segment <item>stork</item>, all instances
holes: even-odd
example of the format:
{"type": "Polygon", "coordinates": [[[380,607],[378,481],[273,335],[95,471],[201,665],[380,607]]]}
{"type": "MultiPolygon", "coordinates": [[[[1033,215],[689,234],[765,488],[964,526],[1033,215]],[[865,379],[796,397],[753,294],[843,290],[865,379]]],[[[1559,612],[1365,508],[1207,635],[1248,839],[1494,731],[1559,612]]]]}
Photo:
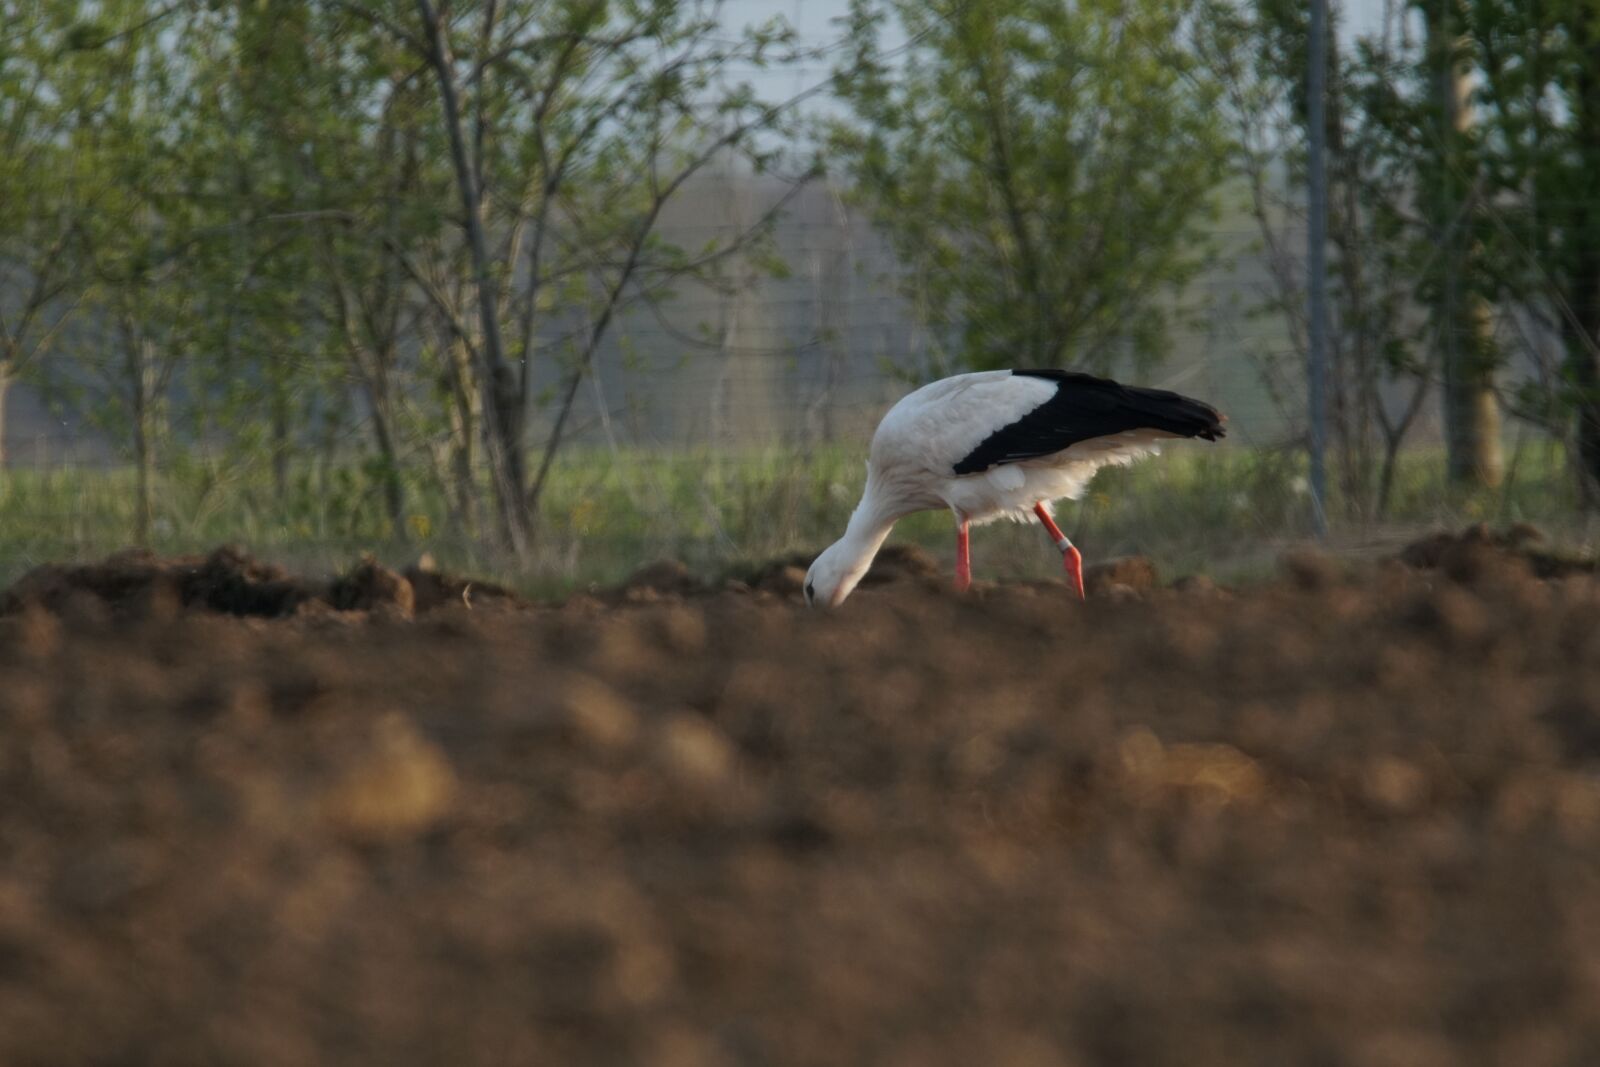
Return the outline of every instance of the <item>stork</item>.
{"type": "Polygon", "coordinates": [[[969,527],[1005,518],[1026,522],[1036,517],[1062,553],[1065,569],[1080,598],[1084,597],[1081,554],[1053,520],[1053,501],[1080,497],[1096,470],[1104,466],[1125,464],[1158,451],[1162,439],[1195,438],[1214,441],[1224,437],[1224,417],[1208,404],[1169,391],[1130,386],[1082,373],[1050,369],[990,371],[960,374],[927,384],[900,399],[881,420],[870,445],[865,489],[843,536],[818,556],[805,577],[807,604],[837,607],[850,595],[897,521],[916,511],[950,509],[957,524],[956,588],[964,592],[971,583],[969,527]]]}

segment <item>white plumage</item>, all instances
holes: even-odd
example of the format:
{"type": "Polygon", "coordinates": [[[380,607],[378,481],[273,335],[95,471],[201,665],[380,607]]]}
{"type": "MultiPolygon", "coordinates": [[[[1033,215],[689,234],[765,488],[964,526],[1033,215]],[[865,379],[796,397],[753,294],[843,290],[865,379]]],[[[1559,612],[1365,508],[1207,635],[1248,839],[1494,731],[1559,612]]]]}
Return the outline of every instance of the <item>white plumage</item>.
{"type": "Polygon", "coordinates": [[[911,512],[948,508],[958,521],[958,586],[968,583],[967,527],[1005,518],[1026,522],[1038,518],[1050,531],[1081,588],[1081,564],[1076,551],[1050,520],[1053,500],[1080,497],[1096,471],[1106,465],[1125,464],[1158,451],[1161,439],[1188,436],[1221,437],[1220,416],[1205,404],[1171,393],[1127,387],[1102,379],[1062,372],[1001,370],[957,375],[928,384],[903,397],[883,417],[870,444],[866,488],[843,537],[819,556],[807,576],[807,601],[836,607],[854,589],[895,522],[911,512]]]}

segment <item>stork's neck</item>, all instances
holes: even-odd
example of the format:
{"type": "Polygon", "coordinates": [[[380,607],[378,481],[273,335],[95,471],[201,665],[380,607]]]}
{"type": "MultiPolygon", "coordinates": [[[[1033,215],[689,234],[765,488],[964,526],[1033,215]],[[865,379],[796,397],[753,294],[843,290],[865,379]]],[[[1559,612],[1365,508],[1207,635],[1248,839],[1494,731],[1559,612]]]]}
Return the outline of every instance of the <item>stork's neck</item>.
{"type": "Polygon", "coordinates": [[[893,508],[870,475],[863,496],[851,516],[844,534],[835,545],[835,550],[851,561],[863,572],[867,569],[902,513],[893,508]]]}

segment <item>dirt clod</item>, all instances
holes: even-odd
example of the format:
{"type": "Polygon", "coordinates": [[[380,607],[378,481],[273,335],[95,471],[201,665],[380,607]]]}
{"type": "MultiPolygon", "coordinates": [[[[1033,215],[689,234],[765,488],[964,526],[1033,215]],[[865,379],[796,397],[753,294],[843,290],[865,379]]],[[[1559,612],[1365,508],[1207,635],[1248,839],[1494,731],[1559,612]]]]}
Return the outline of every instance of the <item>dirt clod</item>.
{"type": "Polygon", "coordinates": [[[726,738],[711,725],[691,714],[675,714],[660,725],[657,741],[659,757],[673,775],[685,781],[702,786],[715,786],[726,780],[734,767],[734,752],[726,738]]]}
{"type": "Polygon", "coordinates": [[[760,574],[754,587],[761,590],[785,597],[796,597],[802,595],[807,571],[799,566],[789,565],[782,565],[767,569],[760,574]]]}
{"type": "Polygon", "coordinates": [[[1146,557],[1136,555],[1101,561],[1085,566],[1083,575],[1086,595],[1091,596],[1103,595],[1110,586],[1121,586],[1133,593],[1140,594],[1148,593],[1159,585],[1159,577],[1155,563],[1146,557]]]}
{"type": "Polygon", "coordinates": [[[522,606],[522,601],[513,591],[495,583],[467,578],[440,571],[430,556],[425,555],[402,573],[413,589],[414,611],[418,613],[430,612],[440,608],[462,608],[470,610],[487,607],[510,608],[522,606]]]}
{"type": "Polygon", "coordinates": [[[935,558],[926,550],[912,544],[890,544],[881,549],[861,583],[864,587],[899,581],[939,578],[944,575],[944,570],[935,558]]]}
{"type": "Polygon", "coordinates": [[[1286,552],[1280,559],[1280,568],[1294,585],[1305,591],[1322,591],[1330,588],[1340,581],[1342,570],[1339,561],[1325,553],[1313,548],[1302,547],[1286,552]]]}
{"type": "Polygon", "coordinates": [[[14,614],[30,606],[52,612],[87,610],[119,617],[170,619],[183,610],[268,618],[326,614],[327,610],[373,612],[392,618],[406,618],[442,607],[519,606],[522,602],[509,590],[493,583],[474,581],[443,573],[426,555],[401,575],[367,556],[348,572],[325,583],[293,575],[281,566],[256,559],[240,548],[227,546],[205,556],[158,557],[143,550],[122,551],[96,563],[42,566],[26,574],[0,595],[0,614],[14,614]],[[85,596],[99,603],[97,608],[84,608],[85,596]]]}
{"type": "Polygon", "coordinates": [[[300,603],[315,596],[318,591],[312,583],[296,580],[281,566],[254,559],[239,548],[225,547],[215,551],[197,568],[183,576],[183,597],[185,604],[196,605],[224,614],[258,616],[273,618],[291,615],[300,603]]]}
{"type": "Polygon", "coordinates": [[[659,594],[678,595],[691,595],[704,589],[704,583],[692,573],[684,563],[678,560],[666,559],[656,561],[639,568],[623,584],[624,590],[633,593],[648,591],[659,594]]]}
{"type": "Polygon", "coordinates": [[[603,683],[589,676],[579,675],[568,679],[562,684],[559,705],[566,724],[577,741],[600,750],[615,751],[631,745],[639,732],[638,717],[625,700],[603,683]]]}
{"type": "Polygon", "coordinates": [[[327,599],[335,609],[346,611],[369,611],[385,609],[403,618],[413,617],[415,605],[415,595],[411,582],[403,576],[383,566],[368,556],[358,566],[334,581],[329,589],[327,599]]]}
{"type": "Polygon", "coordinates": [[[1213,595],[1218,591],[1218,587],[1212,579],[1205,575],[1186,575],[1176,580],[1172,585],[1172,591],[1188,595],[1201,596],[1213,595]]]}
{"type": "Polygon", "coordinates": [[[1427,570],[1440,570],[1456,580],[1470,583],[1485,579],[1502,580],[1524,570],[1542,579],[1595,573],[1596,561],[1568,556],[1541,547],[1545,537],[1538,529],[1526,523],[1517,523],[1498,531],[1480,522],[1457,533],[1437,532],[1412,542],[1401,551],[1397,558],[1410,567],[1427,570]]]}
{"type": "Polygon", "coordinates": [[[1140,591],[1133,586],[1118,582],[1099,584],[1093,594],[1087,594],[1087,583],[1086,587],[1086,595],[1092,595],[1108,603],[1115,604],[1121,604],[1136,601],[1142,598],[1140,591]]]}
{"type": "Polygon", "coordinates": [[[367,748],[360,752],[328,792],[322,805],[324,815],[339,831],[362,838],[381,839],[398,837],[429,829],[447,814],[457,783],[449,761],[438,748],[420,736],[409,718],[394,714],[377,719],[367,748]]]}

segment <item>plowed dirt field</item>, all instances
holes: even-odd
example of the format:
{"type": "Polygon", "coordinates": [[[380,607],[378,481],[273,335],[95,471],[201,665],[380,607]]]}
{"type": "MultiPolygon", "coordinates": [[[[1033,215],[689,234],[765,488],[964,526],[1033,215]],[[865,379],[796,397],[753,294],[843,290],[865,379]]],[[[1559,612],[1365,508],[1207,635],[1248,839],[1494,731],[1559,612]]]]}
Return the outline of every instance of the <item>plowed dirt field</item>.
{"type": "Polygon", "coordinates": [[[48,568],[17,583],[0,610],[0,1063],[747,1065],[1580,1065],[1600,1063],[1600,586],[1587,565],[1531,552],[1526,536],[1476,533],[1414,545],[1402,560],[1355,568],[1297,555],[1274,583],[1230,592],[1197,580],[1167,589],[1136,564],[1098,573],[1086,605],[1057,585],[985,587],[959,598],[915,555],[891,554],[877,580],[833,614],[808,613],[784,564],[713,589],[664,564],[625,588],[548,607],[434,573],[362,567],[334,584],[304,582],[231,552],[183,561],[126,555],[92,568],[48,568]]]}

